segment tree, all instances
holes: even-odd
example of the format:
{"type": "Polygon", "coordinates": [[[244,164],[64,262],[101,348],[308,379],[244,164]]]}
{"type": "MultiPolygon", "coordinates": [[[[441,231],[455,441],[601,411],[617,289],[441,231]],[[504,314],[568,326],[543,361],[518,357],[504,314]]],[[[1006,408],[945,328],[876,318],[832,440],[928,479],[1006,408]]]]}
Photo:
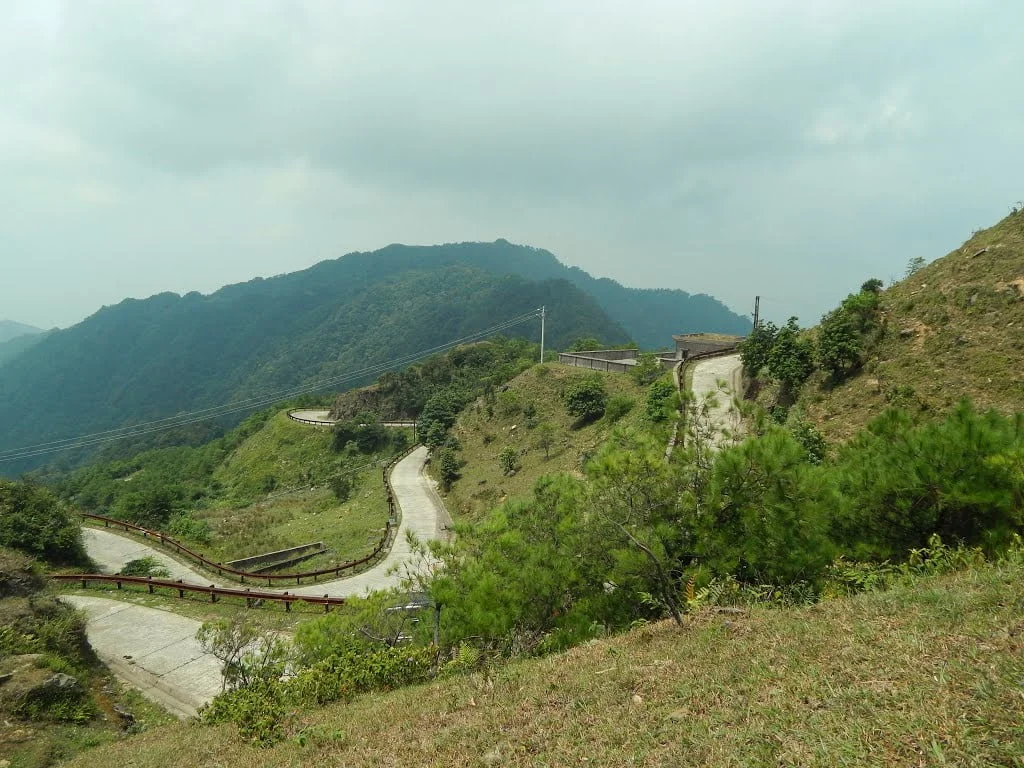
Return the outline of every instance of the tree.
{"type": "Polygon", "coordinates": [[[503,449],[499,455],[499,462],[505,476],[514,474],[519,467],[519,455],[515,448],[508,446],[503,449]]]}
{"type": "Polygon", "coordinates": [[[654,423],[664,421],[668,418],[667,405],[672,399],[676,392],[675,386],[670,381],[657,381],[652,384],[648,391],[645,408],[647,418],[654,423]]]}
{"type": "Polygon", "coordinates": [[[779,330],[769,353],[767,364],[771,375],[781,382],[786,392],[793,396],[814,369],[813,345],[808,339],[801,337],[797,317],[791,317],[786,326],[779,330]]]}
{"type": "Polygon", "coordinates": [[[691,545],[689,526],[683,522],[678,504],[678,487],[665,460],[662,445],[625,436],[601,452],[588,467],[588,476],[592,483],[589,507],[599,524],[601,538],[613,548],[617,547],[618,577],[639,583],[640,588],[651,592],[678,624],[682,624],[681,584],[683,564],[691,545]]]}
{"type": "Polygon", "coordinates": [[[762,322],[738,345],[744,370],[749,377],[755,377],[768,363],[769,356],[778,332],[777,326],[771,322],[762,322]]]}
{"type": "Polygon", "coordinates": [[[573,383],[566,389],[564,398],[566,405],[567,412],[582,422],[588,422],[600,418],[604,413],[607,402],[607,393],[604,381],[600,376],[594,375],[581,378],[573,383]]]}
{"type": "Polygon", "coordinates": [[[196,638],[202,650],[222,662],[222,690],[246,687],[258,682],[276,680],[284,673],[290,653],[290,646],[282,640],[279,632],[262,627],[245,614],[237,614],[232,617],[205,622],[196,633],[196,638]]]}
{"type": "Polygon", "coordinates": [[[341,503],[347,502],[350,498],[357,484],[357,475],[347,471],[343,471],[331,478],[330,485],[333,493],[337,501],[341,503]]]}
{"type": "Polygon", "coordinates": [[[883,283],[880,279],[872,278],[862,284],[860,291],[863,293],[869,293],[876,294],[880,293],[883,288],[883,283]]]}
{"type": "Polygon", "coordinates": [[[536,435],[537,441],[537,446],[543,450],[545,454],[545,459],[550,459],[550,449],[554,446],[556,434],[555,429],[549,422],[543,422],[537,429],[536,435]]]}
{"type": "Polygon", "coordinates": [[[446,390],[441,390],[432,395],[427,401],[418,421],[424,444],[431,448],[436,448],[444,443],[448,431],[454,423],[463,403],[453,392],[446,390]]]}
{"type": "Polygon", "coordinates": [[[652,353],[643,353],[638,356],[636,365],[631,369],[630,373],[635,382],[641,386],[645,386],[653,382],[660,377],[663,371],[660,360],[656,354],[652,353]]]}
{"type": "Polygon", "coordinates": [[[587,337],[583,338],[578,338],[573,342],[568,351],[572,352],[591,351],[604,349],[604,345],[597,339],[592,337],[587,337]]]}
{"type": "Polygon", "coordinates": [[[719,575],[734,575],[742,580],[781,585],[818,579],[836,554],[829,536],[830,513],[839,505],[839,497],[829,472],[808,462],[805,448],[786,430],[775,426],[760,437],[722,451],[716,459],[707,490],[703,514],[698,516],[697,545],[703,562],[719,575]]]}
{"type": "Polygon", "coordinates": [[[7,547],[56,563],[80,563],[86,560],[80,525],[76,517],[47,488],[28,482],[9,482],[0,480],[0,546],[7,547]]]}
{"type": "Polygon", "coordinates": [[[449,448],[444,448],[439,452],[438,459],[439,472],[442,485],[445,491],[450,490],[452,485],[459,477],[459,464],[454,451],[449,448]]]}
{"type": "Polygon", "coordinates": [[[838,309],[823,317],[818,333],[816,354],[818,365],[836,382],[842,380],[850,370],[859,363],[862,348],[861,337],[854,319],[848,312],[838,309]]]}
{"type": "Polygon", "coordinates": [[[922,257],[918,256],[916,257],[912,257],[908,262],[906,270],[906,277],[909,277],[913,275],[925,266],[926,260],[922,257]]]}

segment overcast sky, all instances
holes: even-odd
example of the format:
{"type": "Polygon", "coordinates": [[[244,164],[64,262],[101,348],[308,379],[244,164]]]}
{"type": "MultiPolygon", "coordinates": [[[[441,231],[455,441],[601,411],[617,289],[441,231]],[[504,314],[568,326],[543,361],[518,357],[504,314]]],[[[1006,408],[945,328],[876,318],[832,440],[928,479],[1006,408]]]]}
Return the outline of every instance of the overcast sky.
{"type": "Polygon", "coordinates": [[[637,287],[673,287],[713,294],[746,314],[759,292],[768,317],[813,320],[866,278],[899,276],[911,256],[938,257],[1005,215],[1024,190],[1024,2],[865,0],[620,2],[367,2],[0,0],[0,316],[45,327],[71,325],[105,304],[168,290],[209,292],[224,284],[301,269],[321,260],[397,242],[422,244],[503,238],[549,249],[565,262],[637,287]]]}

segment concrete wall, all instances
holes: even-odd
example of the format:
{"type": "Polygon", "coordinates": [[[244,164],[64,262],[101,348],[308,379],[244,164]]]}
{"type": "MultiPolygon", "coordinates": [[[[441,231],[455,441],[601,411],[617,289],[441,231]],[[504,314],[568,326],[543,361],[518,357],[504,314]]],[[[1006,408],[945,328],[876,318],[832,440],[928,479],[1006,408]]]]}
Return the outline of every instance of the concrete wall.
{"type": "Polygon", "coordinates": [[[325,550],[326,546],[324,542],[316,542],[282,550],[253,556],[225,563],[230,567],[242,570],[252,570],[254,566],[270,567],[291,563],[319,553],[325,550]]]}
{"type": "Polygon", "coordinates": [[[704,339],[697,336],[693,336],[675,340],[677,359],[685,359],[699,355],[734,350],[740,339],[730,339],[712,338],[704,339]]]}
{"type": "Polygon", "coordinates": [[[583,354],[559,353],[559,362],[566,365],[593,370],[621,373],[631,370],[635,365],[635,358],[625,358],[621,360],[610,360],[586,356],[583,354]]]}

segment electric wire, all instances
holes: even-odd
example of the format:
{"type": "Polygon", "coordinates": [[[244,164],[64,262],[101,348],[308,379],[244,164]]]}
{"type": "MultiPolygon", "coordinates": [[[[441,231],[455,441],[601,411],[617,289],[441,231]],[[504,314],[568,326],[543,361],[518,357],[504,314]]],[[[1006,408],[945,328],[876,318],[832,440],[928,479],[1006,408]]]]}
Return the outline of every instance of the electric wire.
{"type": "Polygon", "coordinates": [[[0,452],[0,462],[11,461],[86,447],[122,439],[141,436],[268,405],[280,401],[347,383],[405,365],[457,346],[479,340],[516,326],[540,316],[539,308],[490,327],[436,346],[405,355],[352,372],[303,385],[241,400],[128,426],[18,448],[0,452]]]}

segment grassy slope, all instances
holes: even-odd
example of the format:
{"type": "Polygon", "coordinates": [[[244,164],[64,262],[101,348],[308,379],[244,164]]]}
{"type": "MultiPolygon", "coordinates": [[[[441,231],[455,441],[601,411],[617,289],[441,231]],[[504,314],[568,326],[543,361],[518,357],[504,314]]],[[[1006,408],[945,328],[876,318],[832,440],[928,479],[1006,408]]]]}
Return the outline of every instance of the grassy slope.
{"type": "MultiPolygon", "coordinates": [[[[262,428],[243,442],[214,472],[212,481],[222,489],[226,500],[206,509],[196,510],[193,515],[208,522],[213,530],[213,543],[205,545],[195,544],[206,556],[222,561],[322,540],[333,550],[332,554],[305,561],[303,570],[361,557],[371,551],[381,536],[388,514],[378,466],[368,466],[359,473],[358,486],[349,501],[339,504],[329,489],[320,487],[287,493],[281,491],[321,483],[338,471],[343,459],[331,450],[331,430],[295,423],[282,412],[272,417],[262,428]],[[267,478],[273,478],[276,490],[267,495],[261,492],[267,478]]],[[[354,465],[369,463],[382,457],[366,456],[347,460],[354,465]]]]}
{"type": "Polygon", "coordinates": [[[550,450],[550,459],[537,443],[539,434],[536,428],[529,429],[525,415],[503,405],[511,395],[499,393],[493,416],[489,418],[482,398],[465,409],[453,430],[461,445],[460,458],[466,464],[460,469],[461,476],[444,501],[456,521],[475,520],[508,497],[526,495],[540,476],[558,472],[579,472],[582,457],[592,453],[608,435],[612,425],[604,420],[579,428],[573,428],[573,418],[567,414],[559,394],[571,382],[593,373],[603,378],[610,396],[623,395],[636,399],[636,406],[618,423],[628,423],[640,417],[643,407],[643,389],[637,386],[629,376],[588,371],[555,364],[531,368],[510,382],[507,389],[522,408],[531,403],[536,410],[535,420],[539,423],[550,423],[555,429],[555,444],[550,450]],[[498,456],[509,445],[519,450],[521,467],[513,477],[504,476],[498,456]]]}
{"type": "Polygon", "coordinates": [[[887,320],[886,332],[875,353],[857,376],[828,393],[813,382],[807,386],[802,401],[809,415],[830,439],[846,439],[890,402],[943,411],[967,395],[978,405],[1013,413],[1024,406],[1024,262],[1024,212],[1009,216],[992,228],[978,232],[961,247],[883,292],[882,302],[887,320]]]}
{"type": "Polygon", "coordinates": [[[175,766],[430,765],[704,765],[727,766],[792,765],[1020,765],[1024,758],[1024,696],[1020,693],[1024,666],[1024,628],[1019,609],[1024,599],[1024,565],[998,565],[902,585],[893,590],[796,609],[755,609],[742,616],[698,613],[680,630],[665,622],[550,657],[513,663],[492,673],[452,678],[296,715],[292,728],[314,727],[304,747],[293,739],[266,751],[242,745],[233,727],[172,726],[79,757],[77,766],[175,766]]]}

